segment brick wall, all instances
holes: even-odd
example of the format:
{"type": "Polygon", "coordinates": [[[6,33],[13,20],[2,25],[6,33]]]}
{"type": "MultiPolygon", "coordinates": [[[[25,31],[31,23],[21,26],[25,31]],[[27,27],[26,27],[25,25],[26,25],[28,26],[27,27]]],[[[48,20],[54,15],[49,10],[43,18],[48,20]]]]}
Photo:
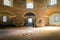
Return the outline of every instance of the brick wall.
{"type": "Polygon", "coordinates": [[[0,13],[7,12],[14,16],[16,16],[16,25],[18,26],[22,26],[22,25],[24,21],[24,15],[29,12],[33,12],[36,16],[36,22],[37,26],[41,26],[42,25],[43,26],[47,25],[48,21],[49,15],[54,12],[60,12],[60,7],[59,9],[60,6],[60,2],[59,4],[60,0],[58,0],[58,1],[57,5],[52,6],[48,6],[48,0],[34,0],[34,9],[28,10],[30,9],[26,9],[26,0],[14,0],[14,2],[12,3],[14,3],[13,7],[11,7],[3,5],[3,0],[0,0],[0,13]],[[40,20],[42,20],[42,23],[40,25],[39,21],[40,20]]]}

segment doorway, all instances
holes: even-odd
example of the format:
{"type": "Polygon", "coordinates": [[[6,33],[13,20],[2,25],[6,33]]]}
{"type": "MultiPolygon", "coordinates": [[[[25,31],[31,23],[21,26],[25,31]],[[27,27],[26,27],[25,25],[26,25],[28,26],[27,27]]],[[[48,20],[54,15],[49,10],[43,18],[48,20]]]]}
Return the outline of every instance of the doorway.
{"type": "Polygon", "coordinates": [[[34,27],[36,24],[36,19],[34,18],[36,18],[35,14],[34,14],[30,12],[28,13],[27,13],[23,16],[25,17],[24,26],[30,27],[34,27]]]}

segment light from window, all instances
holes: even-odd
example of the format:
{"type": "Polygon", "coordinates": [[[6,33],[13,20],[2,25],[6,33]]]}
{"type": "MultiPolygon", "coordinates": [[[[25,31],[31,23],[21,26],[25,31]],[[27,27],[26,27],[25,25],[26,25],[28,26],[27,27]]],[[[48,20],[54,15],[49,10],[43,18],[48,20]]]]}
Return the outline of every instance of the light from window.
{"type": "Polygon", "coordinates": [[[26,8],[31,9],[33,9],[33,3],[27,3],[26,8]]]}
{"type": "Polygon", "coordinates": [[[7,16],[3,16],[3,22],[7,22],[7,16]]]}
{"type": "Polygon", "coordinates": [[[13,5],[11,0],[4,0],[4,5],[8,6],[12,6],[13,5]]]}
{"type": "Polygon", "coordinates": [[[32,23],[32,18],[28,18],[28,23],[32,23]]]}
{"type": "Polygon", "coordinates": [[[58,16],[55,16],[54,19],[55,22],[58,22],[58,16]]]}
{"type": "Polygon", "coordinates": [[[57,4],[57,0],[51,0],[50,5],[54,5],[57,4]]]}

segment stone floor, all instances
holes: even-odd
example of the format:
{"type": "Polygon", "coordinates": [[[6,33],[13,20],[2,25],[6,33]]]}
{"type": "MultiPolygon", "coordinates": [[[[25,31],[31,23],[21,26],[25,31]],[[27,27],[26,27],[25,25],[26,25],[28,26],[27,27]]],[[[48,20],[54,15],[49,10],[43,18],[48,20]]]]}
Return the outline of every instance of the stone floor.
{"type": "Polygon", "coordinates": [[[0,40],[60,40],[60,27],[51,26],[48,26],[44,27],[39,27],[35,28],[29,27],[24,27],[16,28],[12,28],[0,29],[0,40]]]}

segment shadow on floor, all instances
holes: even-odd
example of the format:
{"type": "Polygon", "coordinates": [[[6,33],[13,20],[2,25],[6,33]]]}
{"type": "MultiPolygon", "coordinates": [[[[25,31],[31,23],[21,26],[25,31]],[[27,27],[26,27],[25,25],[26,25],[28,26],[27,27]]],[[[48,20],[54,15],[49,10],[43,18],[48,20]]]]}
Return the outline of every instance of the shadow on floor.
{"type": "Polygon", "coordinates": [[[0,25],[0,29],[5,28],[13,28],[18,26],[15,25],[0,25]]]}

